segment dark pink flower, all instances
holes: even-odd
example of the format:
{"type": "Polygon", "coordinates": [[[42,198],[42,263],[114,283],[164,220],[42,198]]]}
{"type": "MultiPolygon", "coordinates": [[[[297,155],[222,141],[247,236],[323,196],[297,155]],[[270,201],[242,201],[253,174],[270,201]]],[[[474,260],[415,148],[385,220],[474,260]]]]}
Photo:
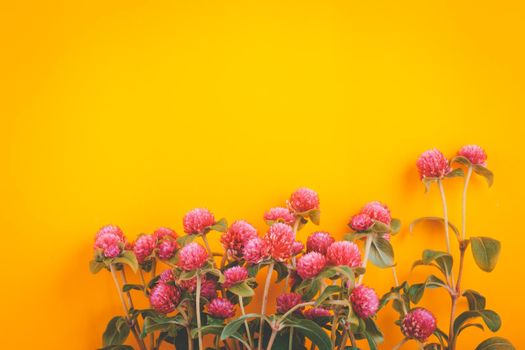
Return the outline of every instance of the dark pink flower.
{"type": "Polygon", "coordinates": [[[462,156],[468,159],[472,164],[486,166],[487,155],[483,149],[479,146],[475,145],[467,145],[465,146],[464,146],[459,150],[457,154],[458,156],[462,156]]]}
{"type": "MultiPolygon", "coordinates": [[[[279,295],[277,298],[277,310],[278,312],[283,314],[302,302],[302,297],[300,294],[296,293],[286,293],[279,295]]],[[[299,308],[296,312],[300,312],[303,308],[299,308]]]]}
{"type": "Polygon", "coordinates": [[[148,235],[144,234],[144,235],[139,236],[136,240],[133,245],[133,252],[135,253],[137,260],[139,264],[143,264],[147,259],[147,258],[151,256],[156,246],[156,240],[153,235],[148,235]]]}
{"type": "Polygon", "coordinates": [[[435,149],[431,149],[422,153],[416,163],[421,179],[426,178],[441,178],[448,174],[451,171],[448,160],[446,158],[439,150],[435,149]]]}
{"type": "Polygon", "coordinates": [[[270,254],[273,259],[280,262],[284,261],[290,258],[293,254],[293,245],[295,241],[295,234],[290,226],[282,223],[278,223],[271,225],[263,240],[268,244],[270,254]]]}
{"type": "Polygon", "coordinates": [[[377,295],[374,289],[367,287],[363,285],[359,285],[352,290],[350,297],[350,299],[353,309],[358,316],[362,318],[367,318],[374,315],[377,312],[379,304],[379,300],[377,295]]]}
{"type": "Polygon", "coordinates": [[[245,246],[243,250],[243,257],[246,262],[253,264],[257,264],[266,259],[269,258],[269,246],[262,238],[257,237],[248,241],[245,246]]]}
{"type": "Polygon", "coordinates": [[[257,231],[252,225],[247,222],[243,220],[239,220],[232,223],[228,230],[221,235],[220,241],[228,255],[231,257],[238,259],[242,257],[242,254],[245,244],[250,240],[257,237],[257,231]]]}
{"type": "Polygon", "coordinates": [[[169,260],[175,255],[176,251],[179,247],[178,243],[175,240],[167,238],[163,238],[158,244],[158,257],[162,260],[169,260]]]}
{"type": "Polygon", "coordinates": [[[323,254],[316,252],[311,252],[302,256],[297,262],[297,272],[299,276],[303,279],[307,279],[315,277],[323,270],[327,263],[325,256],[323,254]]]}
{"type": "Polygon", "coordinates": [[[184,217],[183,220],[184,231],[189,234],[200,234],[204,233],[205,229],[215,224],[215,220],[214,216],[208,209],[202,208],[196,208],[187,213],[184,217]]]}
{"type": "Polygon", "coordinates": [[[422,308],[415,308],[406,314],[402,322],[401,328],[404,335],[409,338],[415,339],[421,342],[425,342],[433,333],[437,329],[437,324],[436,319],[432,313],[426,309],[422,308]]]}
{"type": "Polygon", "coordinates": [[[150,303],[153,309],[161,313],[166,314],[174,311],[179,303],[181,294],[179,289],[177,287],[164,283],[158,283],[152,290],[150,294],[150,303]]]}
{"type": "MultiPolygon", "coordinates": [[[[217,288],[215,280],[207,279],[205,275],[201,277],[201,296],[206,298],[210,300],[214,299],[217,295],[216,286],[217,288]]],[[[182,280],[178,281],[178,285],[185,290],[190,294],[195,293],[196,289],[196,277],[189,280],[182,280]]]]}
{"type": "Polygon", "coordinates": [[[181,268],[187,271],[195,270],[204,266],[208,259],[208,253],[205,248],[197,243],[193,242],[188,244],[181,249],[179,253],[179,261],[178,263],[181,268]]]}
{"type": "Polygon", "coordinates": [[[327,249],[327,257],[329,261],[332,265],[345,265],[351,267],[357,267],[361,265],[361,255],[358,247],[355,243],[347,241],[339,241],[334,243],[327,249]]]}
{"type": "Polygon", "coordinates": [[[167,283],[170,282],[174,282],[175,280],[174,273],[173,275],[173,270],[169,269],[164,271],[159,275],[159,282],[167,283]]]}
{"type": "Polygon", "coordinates": [[[303,315],[308,319],[312,320],[320,318],[326,318],[331,317],[331,312],[328,310],[324,308],[318,307],[313,307],[315,308],[310,308],[303,311],[303,315]]]}
{"type": "Polygon", "coordinates": [[[364,206],[360,213],[368,215],[372,219],[383,223],[386,225],[390,225],[391,221],[391,216],[389,208],[385,205],[378,201],[372,201],[364,206]]]}
{"type": "Polygon", "coordinates": [[[294,192],[291,196],[289,200],[289,205],[294,211],[299,213],[308,211],[314,209],[318,209],[319,205],[319,201],[318,194],[314,191],[310,189],[306,188],[300,188],[294,192]]]}
{"type": "Polygon", "coordinates": [[[235,315],[235,309],[233,304],[227,299],[219,298],[214,298],[208,306],[208,312],[211,316],[215,318],[224,319],[232,317],[235,315]]]}
{"type": "Polygon", "coordinates": [[[359,213],[361,214],[354,215],[351,219],[350,223],[350,227],[355,231],[360,232],[368,230],[373,224],[373,222],[369,215],[364,213],[359,213]]]}
{"type": "Polygon", "coordinates": [[[307,252],[315,251],[326,255],[327,250],[330,245],[335,241],[333,237],[327,232],[313,232],[307,239],[306,248],[307,246],[307,252]]]}
{"type": "Polygon", "coordinates": [[[244,281],[249,278],[248,270],[245,268],[241,266],[235,266],[225,270],[224,273],[225,280],[223,284],[224,287],[227,288],[231,287],[231,286],[244,281]]]}
{"type": "Polygon", "coordinates": [[[272,208],[264,214],[264,220],[270,223],[277,222],[282,222],[289,225],[293,225],[295,221],[295,216],[290,211],[288,208],[280,207],[274,207],[276,208],[272,208]]]}

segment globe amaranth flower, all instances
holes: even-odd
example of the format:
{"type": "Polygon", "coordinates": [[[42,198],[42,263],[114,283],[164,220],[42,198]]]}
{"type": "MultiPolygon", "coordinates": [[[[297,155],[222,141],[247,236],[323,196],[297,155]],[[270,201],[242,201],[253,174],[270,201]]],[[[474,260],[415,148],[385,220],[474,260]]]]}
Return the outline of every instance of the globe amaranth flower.
{"type": "Polygon", "coordinates": [[[172,258],[175,254],[179,246],[176,240],[178,237],[175,231],[168,228],[162,227],[154,231],[153,235],[156,239],[157,249],[157,256],[162,260],[168,260],[172,258]]]}
{"type": "Polygon", "coordinates": [[[371,218],[368,214],[362,213],[361,213],[354,215],[351,219],[350,223],[350,227],[355,231],[360,232],[366,231],[366,230],[370,229],[373,224],[373,222],[371,218]]]}
{"type": "Polygon", "coordinates": [[[355,243],[347,241],[339,241],[333,243],[327,250],[327,257],[330,264],[338,266],[339,265],[345,265],[351,267],[357,267],[361,265],[361,255],[358,247],[355,243]]]}
{"type": "Polygon", "coordinates": [[[205,232],[205,229],[215,224],[215,220],[214,216],[208,209],[202,208],[197,208],[190,211],[185,215],[183,219],[183,223],[184,231],[189,234],[201,234],[205,232]]]}
{"type": "Polygon", "coordinates": [[[118,256],[121,254],[126,243],[125,238],[121,230],[117,226],[109,225],[105,226],[98,231],[95,238],[94,249],[101,252],[105,258],[113,258],[118,256]]]}
{"type": "Polygon", "coordinates": [[[307,279],[315,277],[323,270],[327,263],[326,257],[322,254],[317,252],[311,252],[302,256],[297,262],[297,272],[299,276],[303,279],[307,279]]]}
{"type": "Polygon", "coordinates": [[[227,288],[231,287],[231,286],[244,281],[249,278],[248,270],[245,268],[241,266],[235,266],[225,270],[223,274],[224,274],[225,280],[223,284],[224,287],[227,288]]]}
{"type": "Polygon", "coordinates": [[[386,225],[390,225],[391,221],[391,216],[389,208],[384,204],[378,201],[372,201],[364,206],[360,212],[367,215],[372,219],[383,223],[386,225]]]}
{"type": "Polygon", "coordinates": [[[324,308],[319,307],[315,307],[304,310],[303,313],[304,317],[308,319],[313,320],[323,318],[327,318],[331,317],[331,311],[324,308]]]}
{"type": "Polygon", "coordinates": [[[304,245],[303,243],[299,241],[295,241],[292,245],[292,255],[295,256],[299,254],[303,251],[304,247],[304,245]]]}
{"type": "Polygon", "coordinates": [[[288,208],[280,207],[274,207],[276,208],[272,208],[264,214],[264,220],[271,223],[276,222],[281,222],[289,225],[293,225],[295,221],[295,217],[293,213],[292,214],[288,208]]]}
{"type": "Polygon", "coordinates": [[[270,227],[263,240],[268,244],[270,254],[273,259],[280,262],[284,261],[290,258],[293,254],[293,247],[295,240],[295,234],[290,226],[282,223],[276,223],[270,227]]]}
{"type": "Polygon", "coordinates": [[[319,201],[318,194],[314,191],[310,189],[306,188],[300,188],[294,192],[291,196],[288,202],[292,210],[299,213],[305,212],[314,209],[318,209],[319,205],[319,201]]]}
{"type": "Polygon", "coordinates": [[[461,148],[457,153],[458,156],[462,156],[468,159],[472,164],[486,166],[487,155],[483,149],[479,146],[475,145],[466,145],[461,148]]]}
{"type": "Polygon", "coordinates": [[[175,231],[169,228],[164,227],[160,227],[153,232],[153,236],[158,240],[162,240],[164,238],[168,237],[176,240],[178,237],[175,231]]]}
{"type": "Polygon", "coordinates": [[[235,310],[234,306],[228,299],[220,298],[214,298],[208,305],[208,312],[211,316],[215,318],[224,319],[232,317],[235,315],[235,310]]]}
{"type": "MultiPolygon", "coordinates": [[[[201,296],[209,300],[211,300],[217,297],[217,285],[215,281],[211,279],[207,279],[206,276],[202,276],[201,281],[201,296]]],[[[180,287],[189,293],[195,293],[196,289],[196,277],[189,280],[180,280],[178,283],[180,287]]]]}
{"type": "Polygon", "coordinates": [[[142,264],[153,254],[156,247],[156,240],[154,235],[140,235],[133,244],[133,251],[136,257],[139,264],[142,264]]]}
{"type": "MultiPolygon", "coordinates": [[[[277,298],[277,310],[278,312],[283,314],[285,313],[297,305],[302,303],[302,297],[300,294],[296,293],[286,293],[279,295],[277,298]]],[[[299,312],[304,308],[300,308],[295,311],[299,312]]]]}
{"type": "Polygon", "coordinates": [[[306,246],[306,251],[309,252],[315,251],[325,255],[329,246],[335,241],[333,237],[327,232],[323,232],[319,231],[320,232],[315,232],[310,235],[307,239],[306,246]]]}
{"type": "Polygon", "coordinates": [[[421,179],[426,178],[441,178],[448,174],[451,170],[449,163],[445,156],[437,149],[433,149],[423,152],[416,163],[421,179]]]}
{"type": "Polygon", "coordinates": [[[164,271],[159,275],[159,282],[166,283],[171,282],[175,282],[175,279],[172,268],[164,271]]]}
{"type": "Polygon", "coordinates": [[[270,250],[267,242],[259,237],[257,237],[248,241],[245,246],[243,250],[243,257],[245,261],[252,264],[256,264],[270,257],[269,256],[270,250]]]}
{"type": "Polygon", "coordinates": [[[361,318],[367,318],[374,315],[377,311],[379,306],[379,300],[377,295],[374,289],[367,287],[363,285],[359,285],[352,290],[350,297],[351,304],[353,309],[357,315],[361,318]]]}
{"type": "Polygon", "coordinates": [[[242,254],[245,244],[250,240],[257,237],[257,231],[252,225],[247,222],[243,220],[239,220],[232,223],[228,230],[222,234],[220,239],[221,243],[227,254],[231,257],[238,259],[242,257],[242,254]]]}
{"type": "Polygon", "coordinates": [[[150,303],[153,309],[161,313],[166,314],[173,312],[176,308],[180,300],[181,295],[180,291],[177,287],[161,282],[156,285],[152,290],[150,294],[150,303]]]}
{"type": "Polygon", "coordinates": [[[200,268],[205,265],[209,257],[208,253],[204,247],[197,243],[193,242],[188,244],[181,249],[179,253],[179,260],[178,264],[183,270],[190,271],[200,268]]]}
{"type": "Polygon", "coordinates": [[[99,229],[99,230],[96,235],[96,239],[97,238],[102,235],[108,234],[112,234],[118,236],[123,241],[125,241],[125,237],[122,230],[118,226],[112,225],[106,225],[99,229]]]}
{"type": "Polygon", "coordinates": [[[423,308],[415,308],[407,313],[403,319],[401,327],[403,333],[406,337],[410,338],[415,339],[421,342],[425,342],[433,333],[437,329],[437,324],[435,316],[428,310],[423,308]]]}

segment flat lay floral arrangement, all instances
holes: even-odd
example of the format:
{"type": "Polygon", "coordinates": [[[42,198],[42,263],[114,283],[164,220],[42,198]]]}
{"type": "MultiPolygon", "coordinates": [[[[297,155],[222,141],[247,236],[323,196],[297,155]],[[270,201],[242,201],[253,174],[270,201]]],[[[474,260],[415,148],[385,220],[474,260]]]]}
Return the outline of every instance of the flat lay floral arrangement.
{"type": "MultiPolygon", "coordinates": [[[[491,185],[494,177],[486,166],[486,154],[478,145],[463,146],[450,161],[440,151],[433,149],[422,153],[416,164],[426,191],[435,184],[441,195],[443,216],[419,218],[410,224],[410,228],[430,220],[442,224],[447,251],[425,249],[412,268],[425,269],[429,274],[425,280],[415,284],[398,280],[392,237],[400,230],[401,222],[393,218],[388,207],[378,201],[370,202],[350,218],[348,225],[352,231],[337,241],[330,233],[318,230],[310,234],[305,243],[296,240],[296,232],[321,223],[318,193],[304,187],[293,193],[284,206],[269,209],[263,216],[268,228],[262,237],[246,220],[236,220],[229,225],[225,219],[217,220],[208,209],[193,209],[182,218],[185,235],[179,236],[169,228],[160,228],[151,234],[140,234],[133,243],[128,241],[120,229],[111,225],[101,228],[95,237],[94,258],[89,264],[93,274],[105,270],[111,274],[122,306],[122,313],[110,319],[102,338],[102,349],[134,349],[127,342],[131,337],[141,350],[153,350],[173,346],[177,349],[258,349],[346,349],[377,349],[385,336],[375,322],[382,309],[392,307],[400,315],[396,323],[403,338],[393,349],[400,349],[408,342],[416,342],[421,350],[454,350],[461,335],[472,327],[497,332],[501,325],[500,318],[480,292],[472,290],[462,284],[464,258],[473,259],[481,270],[491,272],[496,266],[500,251],[500,241],[487,237],[475,237],[467,234],[467,189],[472,176],[481,175],[491,185]],[[451,177],[464,177],[461,230],[449,221],[444,184],[451,177]],[[450,297],[450,319],[442,320],[440,330],[432,310],[417,306],[428,288],[444,288],[450,297]],[[384,296],[378,296],[374,288],[363,283],[368,263],[392,271],[392,288],[384,296]],[[275,310],[268,308],[269,286],[280,291],[275,310]],[[150,307],[145,309],[134,308],[134,298],[147,298],[150,307]],[[208,239],[218,239],[224,250],[220,252],[212,252],[208,239]],[[260,306],[258,313],[247,313],[246,308],[255,298],[260,306]],[[139,284],[127,283],[130,271],[138,275],[139,284]],[[459,298],[466,298],[468,306],[467,310],[458,310],[459,298]],[[458,248],[459,262],[453,258],[453,246],[458,248]]],[[[508,340],[497,336],[481,338],[476,350],[515,349],[508,340]]]]}

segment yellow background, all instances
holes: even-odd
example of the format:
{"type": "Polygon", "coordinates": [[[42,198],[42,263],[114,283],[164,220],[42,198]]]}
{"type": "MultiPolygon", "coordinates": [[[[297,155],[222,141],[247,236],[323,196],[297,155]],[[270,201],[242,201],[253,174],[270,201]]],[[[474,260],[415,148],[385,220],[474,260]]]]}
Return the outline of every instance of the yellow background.
{"type": "MultiPolygon", "coordinates": [[[[522,322],[525,309],[520,297],[525,291],[522,266],[523,244],[523,142],[525,31],[523,1],[211,1],[3,1],[0,6],[0,161],[0,221],[2,229],[2,349],[93,349],[100,346],[101,334],[110,315],[121,311],[108,274],[90,275],[88,268],[95,230],[106,223],[119,224],[130,238],[163,225],[182,231],[181,218],[186,211],[199,205],[212,209],[218,217],[245,218],[264,231],[261,215],[269,207],[281,204],[296,187],[307,186],[319,191],[322,204],[322,228],[341,238],[348,218],[367,201],[377,199],[388,203],[405,228],[394,240],[402,279],[409,277],[409,266],[426,246],[444,249],[442,232],[420,229],[410,236],[405,225],[416,217],[442,213],[435,187],[425,196],[414,165],[419,152],[437,146],[450,156],[464,143],[477,143],[485,147],[497,181],[491,189],[477,176],[469,193],[469,234],[494,236],[502,241],[503,252],[497,269],[490,275],[477,270],[469,252],[464,285],[486,294],[489,307],[498,311],[504,320],[500,335],[511,338],[518,349],[525,347],[522,322]]],[[[449,301],[443,291],[426,293],[423,303],[433,305],[442,326],[446,324],[449,301]]],[[[364,281],[384,293],[391,284],[390,271],[372,268],[364,281]]],[[[452,221],[459,223],[460,178],[447,182],[452,221]]],[[[402,337],[392,325],[393,312],[382,312],[381,323],[390,340],[381,349],[388,349],[402,337]]],[[[468,350],[490,334],[470,329],[458,346],[468,350]]],[[[423,269],[410,274],[412,282],[423,279],[423,269]]],[[[315,228],[308,226],[300,234],[302,239],[315,228]]]]}

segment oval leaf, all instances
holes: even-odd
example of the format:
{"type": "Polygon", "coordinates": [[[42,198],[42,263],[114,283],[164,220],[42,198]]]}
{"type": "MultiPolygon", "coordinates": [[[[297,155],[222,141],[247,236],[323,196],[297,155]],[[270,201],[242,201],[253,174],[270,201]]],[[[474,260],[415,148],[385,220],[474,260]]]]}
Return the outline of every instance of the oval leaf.
{"type": "Polygon", "coordinates": [[[499,256],[501,248],[500,242],[494,239],[487,237],[471,237],[471,243],[472,251],[476,264],[484,271],[489,272],[493,271],[497,263],[499,256]]]}
{"type": "Polygon", "coordinates": [[[494,337],[487,339],[478,345],[475,350],[515,350],[515,348],[507,339],[499,337],[494,337]]]}
{"type": "Polygon", "coordinates": [[[369,257],[371,262],[375,265],[381,268],[386,268],[390,267],[394,265],[394,252],[392,247],[389,241],[383,238],[379,237],[374,237],[371,244],[370,253],[369,257]]]}

